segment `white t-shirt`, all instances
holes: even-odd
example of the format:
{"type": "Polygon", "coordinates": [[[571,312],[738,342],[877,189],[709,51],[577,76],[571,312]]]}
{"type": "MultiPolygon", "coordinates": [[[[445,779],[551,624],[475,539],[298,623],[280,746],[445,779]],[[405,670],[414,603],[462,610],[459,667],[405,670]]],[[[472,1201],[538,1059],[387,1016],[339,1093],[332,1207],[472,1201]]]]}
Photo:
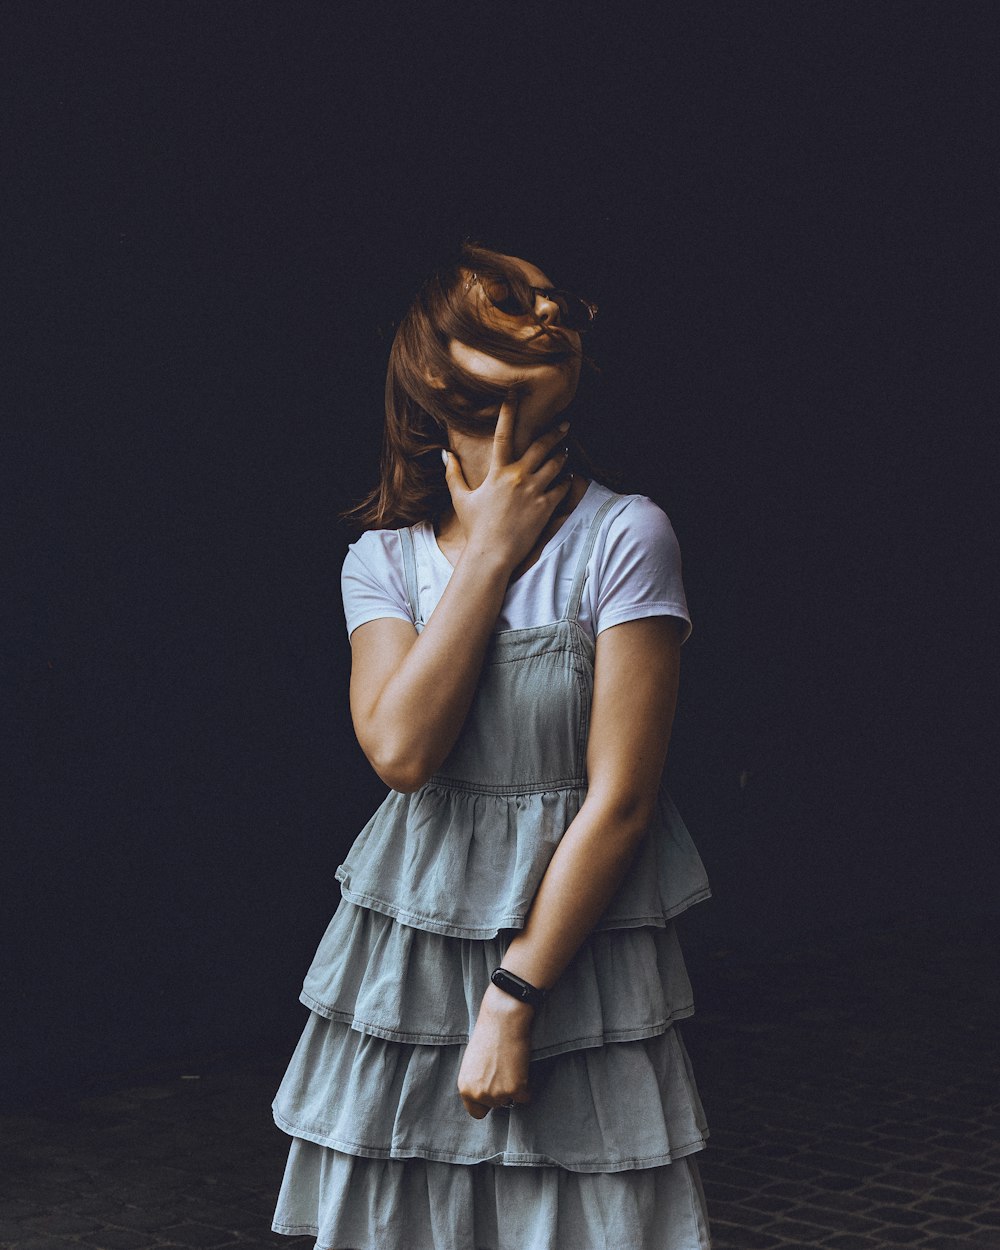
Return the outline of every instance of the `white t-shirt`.
{"type": "MultiPolygon", "coordinates": [[[[681,575],[681,557],[675,534],[665,513],[646,496],[621,495],[603,519],[587,568],[587,576],[578,620],[593,638],[611,626],[638,618],[667,615],[683,620],[682,643],[692,631],[681,575]]],[[[497,623],[498,629],[513,629],[550,623],[565,615],[574,573],[596,512],[612,492],[592,481],[580,502],[543,549],[535,564],[509,585],[497,623]]],[[[413,622],[408,603],[400,537],[395,530],[372,530],[350,546],[342,570],[342,588],[348,634],[371,620],[388,617],[413,622]]],[[[426,622],[441,596],[454,569],[437,544],[432,524],[426,520],[413,527],[420,608],[426,622]]]]}

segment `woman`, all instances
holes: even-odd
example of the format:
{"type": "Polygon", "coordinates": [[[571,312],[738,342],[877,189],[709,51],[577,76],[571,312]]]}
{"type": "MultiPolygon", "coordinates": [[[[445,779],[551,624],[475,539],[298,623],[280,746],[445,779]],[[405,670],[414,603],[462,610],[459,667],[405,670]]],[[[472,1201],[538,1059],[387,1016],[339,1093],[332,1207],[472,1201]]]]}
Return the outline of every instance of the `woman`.
{"type": "Polygon", "coordinates": [[[302,997],[312,1014],[274,1104],[276,1122],[294,1137],[273,1227],[279,1232],[316,1234],[318,1247],[345,1250],[690,1250],[709,1245],[704,1205],[693,1158],[708,1134],[675,1021],[693,1010],[672,918],[709,893],[701,862],[660,783],[676,700],[679,648],[690,630],[675,539],[666,516],[645,497],[616,495],[589,477],[564,415],[577,390],[583,333],[597,312],[526,261],[469,245],[427,282],[398,329],[389,362],[382,482],[357,512],[370,528],[348,552],[342,580],[352,649],[351,709],[358,740],[390,793],[337,872],[344,896],[306,978],[302,997]]]}

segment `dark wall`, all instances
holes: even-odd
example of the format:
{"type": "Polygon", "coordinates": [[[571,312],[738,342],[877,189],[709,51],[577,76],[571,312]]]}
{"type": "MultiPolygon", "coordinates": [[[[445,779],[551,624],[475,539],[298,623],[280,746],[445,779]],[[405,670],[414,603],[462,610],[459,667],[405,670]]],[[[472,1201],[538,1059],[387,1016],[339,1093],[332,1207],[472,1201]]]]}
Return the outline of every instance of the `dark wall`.
{"type": "Polygon", "coordinates": [[[9,231],[17,419],[6,436],[19,574],[9,602],[11,841],[5,1067],[30,1089],[155,1059],[289,1044],[299,1027],[298,982],[339,895],[333,871],[383,792],[353,740],[345,699],[349,663],[338,576],[349,535],[336,518],[371,482],[378,450],[382,380],[392,323],[438,251],[473,233],[530,259],[602,305],[592,347],[604,370],[581,393],[578,433],[669,512],[681,541],[694,622],[669,768],[671,785],[713,875],[717,900],[690,920],[693,951],[993,905],[992,838],[980,805],[983,672],[977,665],[985,462],[969,419],[985,411],[986,348],[974,318],[981,244],[974,195],[983,170],[981,41],[987,12],[972,5],[692,5],[653,19],[568,15],[536,7],[530,30],[499,6],[399,21],[393,6],[367,6],[350,19],[332,4],[243,4],[10,9],[19,49],[9,91],[18,168],[9,231]]]}

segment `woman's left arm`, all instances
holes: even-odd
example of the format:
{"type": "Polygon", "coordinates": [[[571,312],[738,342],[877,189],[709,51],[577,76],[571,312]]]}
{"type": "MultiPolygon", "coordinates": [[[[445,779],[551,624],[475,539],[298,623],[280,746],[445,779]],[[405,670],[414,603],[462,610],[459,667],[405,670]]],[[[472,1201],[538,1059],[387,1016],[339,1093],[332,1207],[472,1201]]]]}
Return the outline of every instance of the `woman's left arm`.
{"type": "MultiPolygon", "coordinates": [[[[502,966],[538,988],[552,987],[604,912],[626,872],[652,817],[668,748],[677,695],[681,630],[677,618],[661,616],[625,622],[602,631],[597,637],[592,714],[587,750],[588,789],[586,799],[560,842],[538,888],[524,928],[510,944],[502,966]]],[[[494,1105],[526,1100],[531,1020],[535,1010],[491,985],[486,991],[459,1076],[459,1089],[469,1113],[479,1119],[494,1105]]]]}

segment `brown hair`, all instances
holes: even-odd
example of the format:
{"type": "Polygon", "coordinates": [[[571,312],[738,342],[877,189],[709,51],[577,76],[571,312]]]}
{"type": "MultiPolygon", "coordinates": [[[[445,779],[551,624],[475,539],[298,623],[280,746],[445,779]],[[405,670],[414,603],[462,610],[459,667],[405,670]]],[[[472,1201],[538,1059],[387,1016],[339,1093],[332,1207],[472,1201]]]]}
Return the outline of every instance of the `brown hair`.
{"type": "MultiPolygon", "coordinates": [[[[526,308],[534,308],[534,295],[524,273],[509,257],[476,243],[464,242],[455,256],[437,267],[427,279],[398,326],[390,352],[385,388],[385,420],[379,484],[356,506],[343,515],[361,526],[376,529],[393,528],[439,517],[450,503],[440,451],[448,445],[448,429],[479,435],[504,398],[508,387],[479,379],[460,367],[449,353],[452,338],[514,364],[538,364],[540,355],[547,360],[566,359],[573,351],[561,340],[554,340],[550,351],[526,346],[481,319],[467,293],[470,274],[503,281],[526,308]]],[[[570,437],[570,466],[589,472],[593,468],[580,445],[570,437]]],[[[596,370],[594,363],[584,356],[583,360],[596,370]]]]}

